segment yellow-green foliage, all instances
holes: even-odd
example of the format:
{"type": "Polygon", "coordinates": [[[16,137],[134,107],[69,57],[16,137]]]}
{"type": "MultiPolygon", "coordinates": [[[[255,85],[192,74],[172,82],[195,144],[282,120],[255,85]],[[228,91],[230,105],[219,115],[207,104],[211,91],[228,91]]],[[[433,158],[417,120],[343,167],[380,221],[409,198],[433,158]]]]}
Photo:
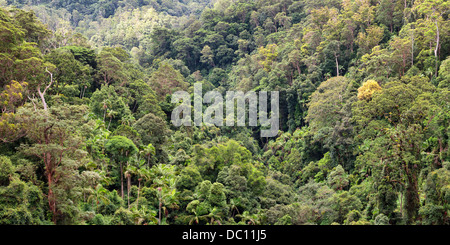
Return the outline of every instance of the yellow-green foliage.
{"type": "Polygon", "coordinates": [[[371,99],[373,94],[377,91],[379,91],[382,89],[378,83],[376,81],[372,80],[367,80],[367,81],[363,83],[363,84],[358,90],[358,94],[357,96],[359,100],[367,100],[367,101],[371,99]]]}
{"type": "Polygon", "coordinates": [[[261,47],[258,49],[259,53],[260,54],[261,54],[263,58],[260,62],[261,65],[263,66],[264,70],[269,71],[272,69],[270,68],[273,61],[277,58],[278,54],[277,49],[277,45],[275,44],[270,44],[265,47],[261,47]]]}

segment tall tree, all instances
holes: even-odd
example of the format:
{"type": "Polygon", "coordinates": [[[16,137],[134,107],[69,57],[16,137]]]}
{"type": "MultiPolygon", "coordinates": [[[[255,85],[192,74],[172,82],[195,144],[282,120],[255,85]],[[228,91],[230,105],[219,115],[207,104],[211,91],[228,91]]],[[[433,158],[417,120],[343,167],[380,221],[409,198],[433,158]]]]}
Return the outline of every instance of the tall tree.
{"type": "Polygon", "coordinates": [[[122,199],[124,198],[124,184],[123,180],[124,174],[124,168],[127,164],[129,160],[134,154],[138,153],[138,149],[133,142],[129,139],[123,136],[113,136],[108,141],[105,146],[105,148],[119,166],[120,170],[120,177],[121,187],[120,191],[122,199]]]}
{"type": "Polygon", "coordinates": [[[26,130],[26,137],[30,140],[30,144],[22,145],[20,148],[23,153],[27,155],[36,157],[42,161],[45,172],[45,179],[48,190],[47,197],[49,208],[52,214],[52,219],[54,223],[65,219],[73,210],[66,204],[73,198],[77,198],[75,194],[66,191],[66,185],[76,185],[79,166],[85,161],[87,152],[83,151],[83,129],[87,122],[83,118],[87,110],[87,106],[66,106],[62,105],[52,107],[47,110],[39,109],[33,109],[29,106],[21,108],[18,113],[22,124],[26,130]]]}
{"type": "Polygon", "coordinates": [[[436,0],[438,1],[424,0],[420,0],[414,2],[413,10],[417,11],[417,15],[422,15],[424,18],[417,19],[418,28],[424,35],[426,39],[433,38],[432,42],[434,43],[433,48],[430,42],[430,50],[431,48],[435,57],[435,76],[437,76],[440,58],[441,40],[443,35],[448,35],[448,29],[445,28],[449,21],[444,18],[444,14],[447,13],[448,15],[448,10],[450,7],[448,1],[436,0]]]}
{"type": "Polygon", "coordinates": [[[155,92],[157,96],[158,100],[163,101],[166,95],[179,90],[187,90],[187,84],[184,80],[184,78],[179,71],[174,69],[171,65],[166,62],[162,62],[159,66],[157,70],[151,74],[151,76],[149,80],[149,84],[155,92]]]}

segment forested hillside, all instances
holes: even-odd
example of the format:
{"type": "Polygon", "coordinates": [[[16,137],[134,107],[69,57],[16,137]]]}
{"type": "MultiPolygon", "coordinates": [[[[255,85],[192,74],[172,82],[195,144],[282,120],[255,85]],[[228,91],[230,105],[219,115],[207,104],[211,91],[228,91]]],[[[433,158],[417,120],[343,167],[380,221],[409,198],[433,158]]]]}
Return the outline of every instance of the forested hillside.
{"type": "Polygon", "coordinates": [[[450,3],[445,0],[177,0],[72,0],[0,0],[0,224],[173,225],[241,224],[258,225],[340,224],[345,225],[438,225],[450,223],[450,3]],[[279,91],[280,127],[277,137],[260,137],[261,126],[175,126],[170,122],[172,112],[177,105],[171,102],[172,94],[180,89],[194,95],[194,83],[202,83],[203,92],[216,91],[223,95],[228,91],[279,91]]]}

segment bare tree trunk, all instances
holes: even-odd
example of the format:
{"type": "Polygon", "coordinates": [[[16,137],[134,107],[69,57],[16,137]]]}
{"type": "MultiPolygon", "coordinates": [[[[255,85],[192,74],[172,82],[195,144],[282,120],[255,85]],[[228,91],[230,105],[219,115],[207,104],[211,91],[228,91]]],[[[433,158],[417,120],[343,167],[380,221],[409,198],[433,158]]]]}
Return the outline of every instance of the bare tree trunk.
{"type": "Polygon", "coordinates": [[[44,97],[46,92],[51,85],[52,85],[53,81],[53,74],[51,72],[50,73],[46,67],[46,73],[47,71],[50,75],[50,79],[51,79],[49,84],[45,88],[43,92],[41,92],[40,87],[40,86],[37,87],[37,91],[42,101],[43,105],[45,111],[48,111],[48,107],[44,97]]]}
{"type": "Polygon", "coordinates": [[[121,174],[120,172],[121,178],[121,195],[122,199],[124,198],[124,194],[123,179],[123,164],[120,164],[120,168],[121,174]]]}
{"type": "Polygon", "coordinates": [[[83,86],[81,94],[80,95],[81,100],[84,96],[87,86],[83,86]]]}
{"type": "Polygon", "coordinates": [[[437,31],[436,36],[437,34],[436,39],[436,46],[434,50],[435,58],[435,77],[437,77],[438,69],[438,59],[439,61],[438,55],[438,51],[440,43],[440,34],[437,19],[435,22],[437,30],[435,31],[437,31]]]}
{"type": "Polygon", "coordinates": [[[129,210],[130,206],[130,199],[129,201],[130,191],[131,180],[131,176],[128,171],[127,178],[127,195],[128,207],[129,210]]]}
{"type": "Polygon", "coordinates": [[[40,91],[40,87],[38,85],[37,91],[38,89],[38,93],[40,97],[43,104],[44,110],[46,111],[48,110],[47,103],[46,103],[44,95],[45,95],[45,91],[43,92],[40,91]]]}
{"type": "Polygon", "coordinates": [[[336,53],[335,52],[335,56],[336,68],[337,76],[339,76],[339,72],[338,57],[336,53]]]}

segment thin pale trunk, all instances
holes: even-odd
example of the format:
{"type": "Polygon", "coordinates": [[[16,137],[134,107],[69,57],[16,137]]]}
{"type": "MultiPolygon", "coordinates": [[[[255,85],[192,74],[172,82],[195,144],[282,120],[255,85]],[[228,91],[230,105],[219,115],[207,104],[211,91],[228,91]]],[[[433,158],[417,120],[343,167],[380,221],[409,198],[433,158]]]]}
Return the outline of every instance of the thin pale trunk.
{"type": "Polygon", "coordinates": [[[48,109],[47,103],[46,103],[44,95],[45,95],[45,91],[43,92],[40,91],[40,87],[38,87],[38,93],[40,97],[43,104],[44,110],[47,111],[48,109]]]}
{"type": "Polygon", "coordinates": [[[124,194],[123,179],[123,164],[120,164],[120,168],[121,174],[120,173],[121,177],[121,195],[122,199],[124,198],[124,194]]]}
{"type": "Polygon", "coordinates": [[[81,100],[84,96],[86,88],[86,86],[83,86],[82,91],[80,95],[81,100]]]}
{"type": "Polygon", "coordinates": [[[38,85],[37,90],[40,97],[42,101],[45,112],[46,110],[47,112],[48,108],[47,104],[45,100],[45,94],[48,89],[52,85],[53,81],[53,74],[51,72],[50,73],[46,67],[46,72],[50,74],[50,83],[45,88],[42,93],[39,86],[38,85]]]}
{"type": "Polygon", "coordinates": [[[437,30],[435,31],[437,31],[436,42],[436,46],[434,50],[435,58],[435,77],[437,77],[438,69],[438,62],[439,58],[438,57],[438,51],[440,43],[440,34],[437,19],[435,22],[437,30]]]}
{"type": "Polygon", "coordinates": [[[127,195],[128,207],[129,210],[130,206],[130,199],[129,201],[130,191],[131,179],[131,175],[129,174],[127,174],[127,195]]]}
{"type": "Polygon", "coordinates": [[[112,120],[112,118],[111,116],[108,124],[107,130],[109,130],[110,125],[112,120]]]}
{"type": "Polygon", "coordinates": [[[136,112],[136,109],[137,103],[135,100],[134,103],[133,107],[132,112],[136,112]]]}
{"type": "Polygon", "coordinates": [[[339,70],[338,57],[336,53],[335,56],[336,68],[337,76],[339,76],[339,70]]]}

